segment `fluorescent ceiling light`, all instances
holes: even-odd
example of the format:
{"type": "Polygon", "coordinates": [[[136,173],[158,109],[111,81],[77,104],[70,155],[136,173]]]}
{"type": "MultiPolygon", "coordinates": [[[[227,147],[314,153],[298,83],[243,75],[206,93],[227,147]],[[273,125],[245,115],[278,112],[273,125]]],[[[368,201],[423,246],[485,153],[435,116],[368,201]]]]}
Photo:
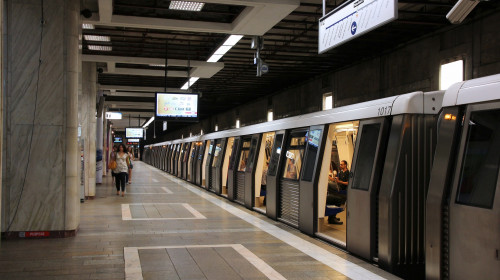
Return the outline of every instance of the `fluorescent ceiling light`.
{"type": "Polygon", "coordinates": [[[213,53],[216,55],[223,55],[227,53],[232,47],[233,46],[223,46],[225,45],[221,46],[213,53]]]}
{"type": "Polygon", "coordinates": [[[154,67],[165,67],[165,64],[149,64],[149,66],[154,67]]]}
{"type": "Polygon", "coordinates": [[[83,29],[95,29],[94,25],[90,23],[83,23],[82,26],[83,29]]]}
{"type": "Polygon", "coordinates": [[[454,24],[458,24],[462,22],[467,16],[475,7],[479,2],[479,0],[459,0],[454,6],[448,13],[446,17],[450,22],[454,24]]]}
{"type": "Polygon", "coordinates": [[[209,62],[216,62],[220,60],[220,58],[224,57],[222,56],[224,55],[218,55],[214,54],[206,61],[209,62]]]}
{"type": "Polygon", "coordinates": [[[213,54],[207,61],[208,62],[216,62],[220,60],[223,56],[225,54],[235,45],[239,42],[243,36],[244,35],[230,35],[226,40],[213,54]]]}
{"type": "Polygon", "coordinates": [[[106,42],[110,42],[110,37],[108,36],[92,35],[84,35],[85,40],[90,41],[97,41],[106,42]]]}
{"type": "Polygon", "coordinates": [[[88,45],[88,49],[90,50],[101,51],[112,51],[112,47],[110,46],[106,46],[92,45],[88,45]]]}
{"type": "Polygon", "coordinates": [[[194,84],[199,78],[200,77],[191,77],[188,82],[185,83],[181,88],[182,90],[186,90],[194,84]]]}
{"type": "Polygon", "coordinates": [[[143,129],[144,128],[148,127],[150,123],[154,121],[155,117],[153,115],[148,121],[147,123],[143,125],[143,129]]]}
{"type": "Polygon", "coordinates": [[[205,3],[198,2],[180,1],[171,1],[170,4],[169,9],[175,10],[192,11],[201,11],[205,3]]]}
{"type": "Polygon", "coordinates": [[[231,35],[224,43],[223,45],[228,46],[232,46],[236,45],[243,36],[244,35],[231,35]]]}

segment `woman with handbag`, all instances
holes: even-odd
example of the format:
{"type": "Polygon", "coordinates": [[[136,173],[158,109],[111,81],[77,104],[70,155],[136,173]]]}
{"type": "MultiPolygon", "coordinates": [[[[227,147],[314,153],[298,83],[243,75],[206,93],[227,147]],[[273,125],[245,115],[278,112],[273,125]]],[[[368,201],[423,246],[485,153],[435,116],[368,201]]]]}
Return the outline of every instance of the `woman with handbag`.
{"type": "Polygon", "coordinates": [[[134,158],[132,147],[128,147],[129,164],[128,175],[128,184],[131,184],[132,176],[133,163],[132,162],[134,158]]]}
{"type": "Polygon", "coordinates": [[[112,148],[112,152],[110,154],[110,160],[108,165],[108,169],[112,170],[111,171],[112,179],[112,183],[115,183],[116,175],[115,171],[114,171],[116,168],[116,159],[117,147],[115,144],[112,148]]]}
{"type": "Polygon", "coordinates": [[[127,173],[129,169],[130,159],[127,152],[126,153],[126,148],[124,144],[120,144],[118,148],[118,152],[116,155],[116,160],[117,166],[115,170],[116,176],[116,183],[117,195],[119,195],[121,189],[121,193],[122,197],[123,197],[125,193],[126,181],[127,173]]]}

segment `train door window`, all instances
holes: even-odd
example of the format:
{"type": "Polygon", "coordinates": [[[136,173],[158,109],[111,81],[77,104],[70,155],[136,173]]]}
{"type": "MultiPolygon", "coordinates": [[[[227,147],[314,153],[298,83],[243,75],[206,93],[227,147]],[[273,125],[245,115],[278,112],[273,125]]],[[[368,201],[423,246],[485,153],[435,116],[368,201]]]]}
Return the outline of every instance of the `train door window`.
{"type": "Polygon", "coordinates": [[[270,159],[269,163],[268,176],[276,176],[278,164],[280,157],[282,148],[282,144],[284,135],[282,134],[277,134],[275,138],[275,144],[271,153],[270,159]]]}
{"type": "Polygon", "coordinates": [[[227,179],[229,166],[230,156],[231,156],[233,147],[234,139],[233,137],[227,139],[226,151],[223,162],[222,175],[222,195],[227,194],[227,179]]]}
{"type": "Polygon", "coordinates": [[[307,151],[308,151],[302,180],[308,181],[312,181],[313,174],[315,165],[314,162],[317,156],[319,144],[321,139],[320,138],[322,130],[317,129],[319,130],[312,130],[308,132],[307,139],[307,151]]]}
{"type": "Polygon", "coordinates": [[[266,211],[266,202],[265,198],[267,193],[267,179],[269,164],[271,156],[272,151],[272,147],[274,140],[275,135],[273,131],[269,133],[264,133],[262,139],[261,146],[259,150],[258,159],[258,166],[256,166],[255,181],[255,207],[261,209],[262,211],[266,211]]]}
{"type": "Polygon", "coordinates": [[[356,162],[357,162],[356,171],[354,175],[352,188],[355,189],[368,190],[374,162],[377,149],[377,145],[379,133],[381,125],[380,123],[376,123],[372,124],[365,124],[362,129],[361,133],[361,137],[359,145],[359,150],[356,162]]]}
{"type": "Polygon", "coordinates": [[[218,158],[220,154],[221,148],[221,140],[217,140],[215,146],[214,154],[214,158],[212,162],[212,167],[215,167],[217,163],[218,158]]]}
{"type": "Polygon", "coordinates": [[[229,169],[234,170],[235,168],[237,155],[237,151],[239,147],[239,143],[240,139],[235,139],[233,143],[233,150],[231,154],[229,166],[229,169]]]}
{"type": "Polygon", "coordinates": [[[286,160],[283,171],[282,176],[285,179],[295,180],[299,180],[300,173],[302,165],[302,160],[304,155],[304,151],[306,143],[306,137],[307,131],[292,133],[286,150],[286,160]]]}
{"type": "Polygon", "coordinates": [[[250,140],[244,140],[240,154],[240,160],[238,166],[238,171],[244,171],[246,170],[247,162],[249,154],[250,146],[250,140]]]}
{"type": "Polygon", "coordinates": [[[457,194],[457,203],[484,208],[492,208],[496,189],[498,182],[498,177],[500,161],[500,123],[500,110],[496,110],[478,111],[472,112],[468,124],[467,138],[461,170],[461,174],[457,194]]]}
{"type": "Polygon", "coordinates": [[[252,139],[250,145],[250,149],[248,158],[247,162],[248,170],[253,170],[254,158],[255,158],[254,155],[257,151],[256,152],[258,142],[257,139],[252,139]]]}

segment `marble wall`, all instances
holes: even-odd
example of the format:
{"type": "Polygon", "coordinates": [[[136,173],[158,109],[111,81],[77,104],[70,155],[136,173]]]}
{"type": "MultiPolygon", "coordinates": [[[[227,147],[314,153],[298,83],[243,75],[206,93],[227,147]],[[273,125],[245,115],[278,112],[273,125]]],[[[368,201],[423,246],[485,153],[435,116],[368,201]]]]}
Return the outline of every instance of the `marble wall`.
{"type": "Polygon", "coordinates": [[[5,122],[4,138],[3,195],[2,231],[7,232],[43,230],[48,231],[75,230],[78,226],[80,213],[79,208],[78,178],[79,156],[77,139],[78,121],[78,51],[79,1],[49,0],[43,1],[44,25],[41,24],[42,7],[40,1],[7,1],[5,6],[7,14],[5,52],[6,74],[3,79],[5,122]]]}
{"type": "Polygon", "coordinates": [[[82,133],[81,137],[84,144],[84,181],[85,197],[95,197],[96,185],[96,103],[97,77],[96,63],[90,62],[83,62],[82,67],[82,90],[81,103],[79,107],[81,111],[80,118],[81,129],[82,133]]]}

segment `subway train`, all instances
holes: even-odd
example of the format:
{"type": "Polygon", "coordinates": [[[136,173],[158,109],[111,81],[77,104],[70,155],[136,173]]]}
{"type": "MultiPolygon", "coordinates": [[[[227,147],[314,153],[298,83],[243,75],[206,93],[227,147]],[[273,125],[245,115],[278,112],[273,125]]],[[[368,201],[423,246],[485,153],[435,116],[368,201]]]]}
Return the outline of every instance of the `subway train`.
{"type": "Polygon", "coordinates": [[[288,118],[146,146],[143,155],[143,161],[198,186],[295,228],[307,234],[327,241],[406,279],[500,279],[500,192],[495,192],[499,188],[500,144],[500,74],[454,84],[447,91],[415,92],[288,118]]]}

